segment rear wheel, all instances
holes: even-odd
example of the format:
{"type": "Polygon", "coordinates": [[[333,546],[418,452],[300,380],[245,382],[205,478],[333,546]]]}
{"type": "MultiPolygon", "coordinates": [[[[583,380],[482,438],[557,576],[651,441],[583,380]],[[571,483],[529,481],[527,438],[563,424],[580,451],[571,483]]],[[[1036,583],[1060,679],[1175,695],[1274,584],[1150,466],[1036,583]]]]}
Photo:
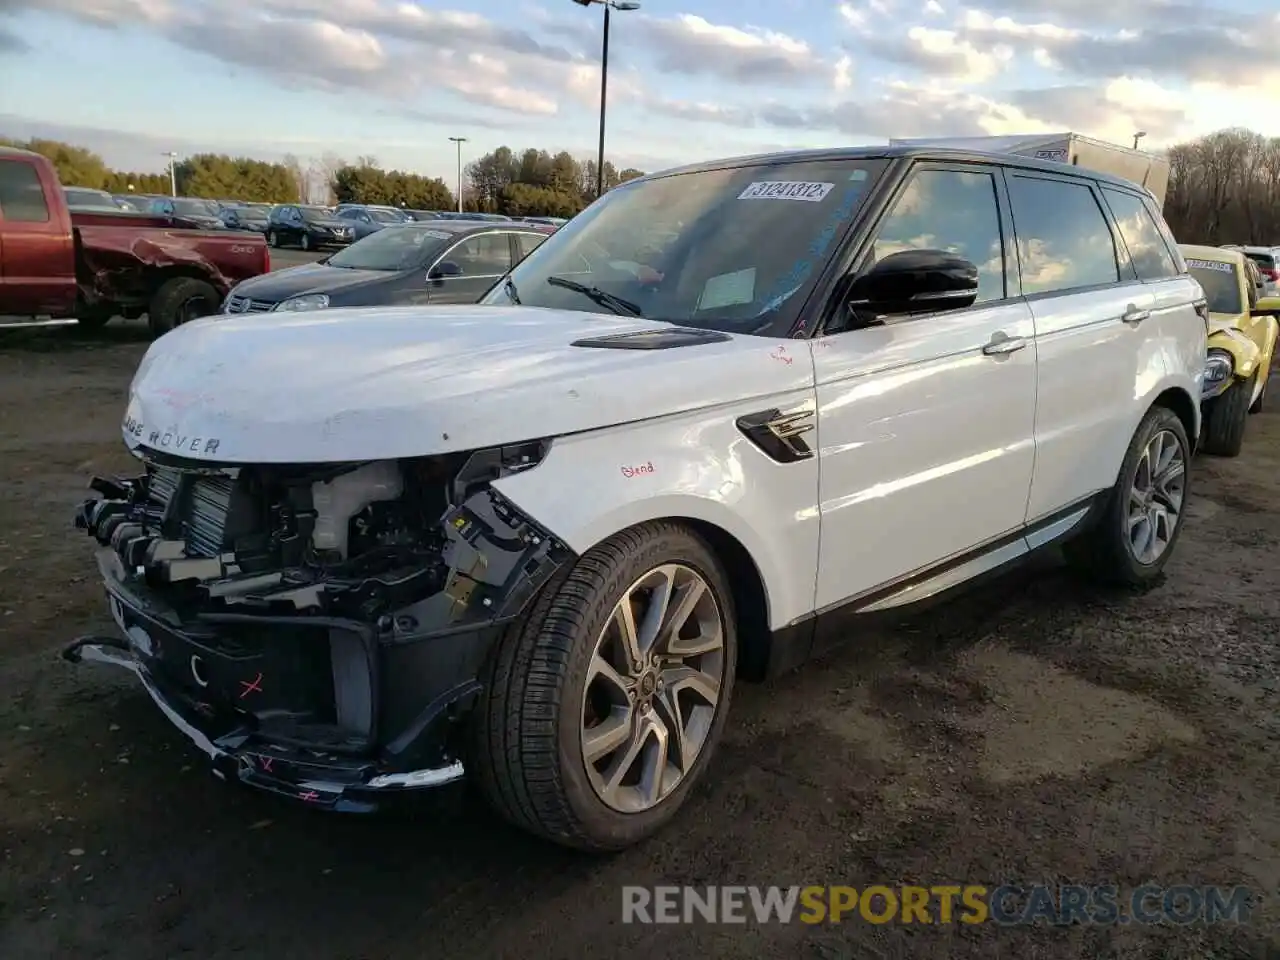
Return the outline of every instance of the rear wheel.
{"type": "Polygon", "coordinates": [[[301,237],[300,246],[303,251],[309,251],[314,247],[309,234],[303,233],[301,237]]]}
{"type": "Polygon", "coordinates": [[[663,827],[677,812],[708,763],[723,730],[733,685],[737,630],[725,572],[707,544],[687,527],[662,521],[628,529],[588,552],[536,600],[531,616],[500,639],[487,671],[485,690],[476,712],[471,766],[482,794],[501,815],[521,828],[565,846],[596,852],[616,851],[642,841],[663,827]]]}
{"type": "Polygon", "coordinates": [[[274,248],[278,248],[280,245],[278,234],[273,229],[267,232],[267,242],[269,247],[274,248]]]}
{"type": "Polygon", "coordinates": [[[148,310],[149,324],[153,336],[159,337],[185,322],[216,313],[220,304],[220,298],[216,289],[205,281],[189,277],[175,277],[165,282],[153,296],[148,310]]]}
{"type": "Polygon", "coordinates": [[[1180,418],[1166,407],[1154,407],[1147,413],[1131,441],[1116,482],[1096,523],[1083,535],[1067,544],[1065,552],[1072,565],[1093,580],[1138,588],[1156,582],[1174,549],[1182,528],[1189,485],[1190,444],[1180,418]]]}
{"type": "Polygon", "coordinates": [[[1204,417],[1205,423],[1203,450],[1207,454],[1234,458],[1241,452],[1248,413],[1258,375],[1257,371],[1245,380],[1235,380],[1224,393],[1208,402],[1204,417]]]}

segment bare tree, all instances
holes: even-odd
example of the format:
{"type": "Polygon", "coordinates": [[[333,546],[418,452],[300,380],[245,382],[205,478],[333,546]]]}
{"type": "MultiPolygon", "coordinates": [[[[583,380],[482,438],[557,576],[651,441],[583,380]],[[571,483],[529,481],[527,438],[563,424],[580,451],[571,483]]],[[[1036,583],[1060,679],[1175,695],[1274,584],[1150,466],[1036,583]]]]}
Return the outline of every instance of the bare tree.
{"type": "Polygon", "coordinates": [[[294,199],[298,202],[306,202],[308,198],[308,176],[296,154],[289,153],[284,156],[283,164],[293,178],[296,190],[296,195],[294,199]]]}
{"type": "Polygon", "coordinates": [[[1226,129],[1169,149],[1170,177],[1164,212],[1177,238],[1182,242],[1280,244],[1280,138],[1266,138],[1245,129],[1226,129]]]}

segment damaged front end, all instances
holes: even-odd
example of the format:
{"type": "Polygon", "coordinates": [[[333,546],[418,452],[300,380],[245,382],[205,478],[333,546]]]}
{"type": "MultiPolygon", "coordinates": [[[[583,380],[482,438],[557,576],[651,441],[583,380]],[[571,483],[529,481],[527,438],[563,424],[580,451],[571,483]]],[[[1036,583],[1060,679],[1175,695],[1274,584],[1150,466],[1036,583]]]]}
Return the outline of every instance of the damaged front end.
{"type": "Polygon", "coordinates": [[[541,441],[462,454],[406,460],[314,465],[215,465],[138,449],[147,472],[131,480],[95,478],[91,487],[102,496],[82,503],[75,522],[98,542],[97,561],[122,638],[85,637],[68,647],[65,657],[115,663],[135,672],[166,715],[212,758],[219,775],[338,810],[369,811],[387,791],[436,786],[461,778],[466,722],[481,685],[482,666],[498,633],[573,554],[491,486],[500,477],[538,466],[550,443],[541,441]]]}

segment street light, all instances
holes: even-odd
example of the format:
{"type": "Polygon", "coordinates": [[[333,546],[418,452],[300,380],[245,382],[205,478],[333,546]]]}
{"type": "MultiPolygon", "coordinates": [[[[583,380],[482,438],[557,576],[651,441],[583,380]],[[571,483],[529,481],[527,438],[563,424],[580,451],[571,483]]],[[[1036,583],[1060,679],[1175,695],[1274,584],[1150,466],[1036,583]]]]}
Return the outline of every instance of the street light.
{"type": "Polygon", "coordinates": [[[585,7],[598,4],[604,7],[604,17],[602,50],[599,137],[597,164],[597,197],[602,196],[604,191],[604,153],[607,97],[607,80],[610,16],[611,10],[626,11],[633,11],[640,8],[640,4],[631,0],[572,0],[576,3],[585,7]]]}
{"type": "Polygon", "coordinates": [[[1133,143],[1133,149],[1138,150],[1139,140],[1147,135],[1146,131],[1139,131],[1134,134],[1133,143]]]}
{"type": "Polygon", "coordinates": [[[169,168],[171,183],[171,196],[176,197],[176,170],[175,172],[177,152],[172,151],[161,154],[170,158],[169,168]]]}
{"type": "Polygon", "coordinates": [[[461,146],[469,138],[461,137],[449,137],[448,139],[456,144],[457,148],[457,212],[461,214],[463,212],[462,181],[461,146]]]}

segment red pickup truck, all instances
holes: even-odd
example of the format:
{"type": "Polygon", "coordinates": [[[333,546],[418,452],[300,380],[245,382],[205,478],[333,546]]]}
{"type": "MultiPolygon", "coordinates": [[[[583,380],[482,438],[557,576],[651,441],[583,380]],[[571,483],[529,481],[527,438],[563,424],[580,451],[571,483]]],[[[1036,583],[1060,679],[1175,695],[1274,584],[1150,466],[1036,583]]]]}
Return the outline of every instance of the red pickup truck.
{"type": "Polygon", "coordinates": [[[43,155],[0,147],[0,322],[74,318],[81,327],[98,328],[116,316],[135,318],[146,314],[153,334],[157,336],[186,321],[217,312],[226,294],[236,283],[270,270],[269,250],[262,235],[230,230],[200,230],[178,218],[159,215],[69,208],[53,166],[43,155]]]}

